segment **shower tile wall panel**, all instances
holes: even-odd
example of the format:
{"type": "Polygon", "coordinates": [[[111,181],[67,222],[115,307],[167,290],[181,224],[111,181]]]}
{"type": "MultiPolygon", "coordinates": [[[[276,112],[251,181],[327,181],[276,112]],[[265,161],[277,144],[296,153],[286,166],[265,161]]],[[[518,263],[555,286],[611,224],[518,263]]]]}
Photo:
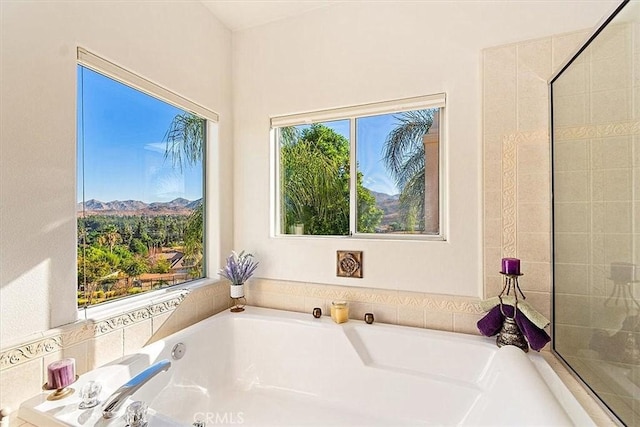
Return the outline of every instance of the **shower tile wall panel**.
{"type": "MultiPolygon", "coordinates": [[[[546,316],[550,316],[550,291],[551,281],[550,154],[548,81],[554,71],[569,57],[589,34],[585,31],[486,49],[483,53],[484,99],[484,243],[485,268],[484,273],[485,297],[495,296],[502,288],[502,277],[498,274],[500,258],[510,256],[521,258],[523,275],[520,284],[531,303],[546,316]]],[[[587,263],[588,254],[585,250],[585,237],[578,234],[588,228],[590,213],[585,204],[582,208],[583,217],[578,221],[567,219],[563,225],[566,232],[573,234],[563,252],[568,262],[567,273],[577,271],[586,276],[585,268],[576,268],[574,262],[587,263]]],[[[574,187],[569,193],[567,203],[587,203],[589,189],[583,180],[589,156],[586,140],[576,162],[566,162],[565,173],[576,175],[570,182],[574,187]]],[[[574,75],[575,96],[587,91],[585,75],[578,72],[574,75]]],[[[585,120],[589,112],[586,108],[578,113],[569,110],[565,113],[566,121],[585,120]]],[[[572,148],[567,146],[564,156],[574,159],[572,148]]]]}
{"type": "MultiPolygon", "coordinates": [[[[610,265],[614,262],[640,263],[639,231],[633,228],[638,210],[640,194],[633,188],[640,188],[639,155],[637,131],[638,126],[634,106],[639,103],[632,73],[633,60],[622,54],[631,49],[633,32],[628,25],[619,25],[592,45],[564,78],[558,97],[582,108],[556,109],[556,123],[559,128],[555,162],[558,186],[556,196],[556,229],[558,233],[557,254],[558,264],[556,274],[564,295],[559,295],[563,307],[582,306],[588,315],[558,316],[559,334],[565,325],[582,326],[590,332],[593,325],[616,331],[626,315],[623,304],[614,305],[615,299],[607,301],[615,290],[610,274],[610,265]],[[589,298],[588,305],[583,305],[585,296],[589,298]]],[[[576,354],[584,349],[590,338],[585,332],[577,339],[568,340],[564,346],[564,354],[576,354]]]]}

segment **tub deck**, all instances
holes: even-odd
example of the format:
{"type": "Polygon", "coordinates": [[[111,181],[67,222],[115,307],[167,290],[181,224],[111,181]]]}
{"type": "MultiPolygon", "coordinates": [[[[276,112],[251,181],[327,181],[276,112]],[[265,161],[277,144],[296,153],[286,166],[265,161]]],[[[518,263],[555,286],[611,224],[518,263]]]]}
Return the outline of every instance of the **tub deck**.
{"type": "MultiPolygon", "coordinates": [[[[78,391],[86,381],[93,379],[103,383],[102,401],[120,385],[155,361],[171,357],[171,348],[180,341],[187,347],[185,356],[144,386],[134,397],[148,403],[154,414],[150,426],[190,425],[198,420],[207,422],[207,426],[238,424],[250,426],[311,425],[323,426],[496,425],[595,425],[539,354],[526,354],[514,347],[497,348],[492,338],[382,324],[353,321],[338,325],[325,316],[317,320],[308,314],[250,307],[243,313],[221,313],[144,348],[138,353],[85,374],[74,386],[78,391]]],[[[122,419],[102,420],[100,409],[84,411],[77,409],[79,398],[77,394],[58,402],[45,401],[46,393],[24,403],[20,410],[20,417],[35,424],[86,426],[125,426],[122,419]]]]}

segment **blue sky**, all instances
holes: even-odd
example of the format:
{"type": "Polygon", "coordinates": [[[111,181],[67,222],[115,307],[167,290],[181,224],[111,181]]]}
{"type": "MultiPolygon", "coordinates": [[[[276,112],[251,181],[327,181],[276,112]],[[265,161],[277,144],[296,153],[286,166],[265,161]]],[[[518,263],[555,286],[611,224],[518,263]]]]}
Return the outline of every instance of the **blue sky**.
{"type": "MultiPolygon", "coordinates": [[[[393,114],[380,115],[360,118],[356,119],[356,155],[359,171],[363,173],[363,185],[367,188],[374,191],[394,195],[400,193],[394,181],[388,173],[382,160],[382,153],[385,140],[390,131],[398,124],[393,114]]],[[[349,140],[349,120],[338,120],[340,121],[325,122],[324,125],[332,129],[349,140]]]]}
{"type": "Polygon", "coordinates": [[[78,161],[78,201],[82,202],[82,159],[84,158],[84,186],[85,200],[95,199],[105,202],[116,200],[138,200],[146,202],[167,201],[180,197],[190,200],[202,198],[202,164],[186,168],[182,171],[173,167],[170,159],[164,160],[165,144],[163,140],[173,118],[184,111],[112,80],[88,69],[78,66],[78,141],[82,141],[82,123],[84,127],[84,157],[79,144],[78,161]]]}

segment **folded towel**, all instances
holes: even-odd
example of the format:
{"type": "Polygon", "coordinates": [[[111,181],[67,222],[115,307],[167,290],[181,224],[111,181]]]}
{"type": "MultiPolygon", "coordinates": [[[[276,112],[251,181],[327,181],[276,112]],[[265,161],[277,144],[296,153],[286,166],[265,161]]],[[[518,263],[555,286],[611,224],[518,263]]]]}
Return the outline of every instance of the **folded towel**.
{"type": "MultiPolygon", "coordinates": [[[[528,341],[531,348],[539,352],[550,340],[550,337],[543,329],[539,328],[534,324],[518,309],[516,313],[515,320],[520,330],[528,341]]],[[[482,335],[487,336],[492,336],[500,332],[505,316],[513,317],[514,313],[514,307],[506,304],[501,307],[505,314],[503,315],[499,305],[494,307],[481,319],[477,322],[477,326],[482,335]]]]}
{"type": "MultiPolygon", "coordinates": [[[[540,329],[542,329],[549,325],[550,321],[529,304],[525,301],[518,299],[518,310],[522,311],[527,318],[540,329]]],[[[480,306],[483,311],[487,312],[496,306],[500,304],[500,299],[496,296],[491,298],[480,301],[480,306]]],[[[503,296],[502,298],[503,304],[513,306],[515,305],[515,298],[512,296],[503,296]]]]}

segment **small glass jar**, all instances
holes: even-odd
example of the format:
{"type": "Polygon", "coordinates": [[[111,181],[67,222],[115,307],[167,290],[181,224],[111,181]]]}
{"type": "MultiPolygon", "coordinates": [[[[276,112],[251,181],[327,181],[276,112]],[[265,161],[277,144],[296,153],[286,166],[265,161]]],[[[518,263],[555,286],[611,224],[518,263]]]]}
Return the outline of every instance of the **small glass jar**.
{"type": "Polygon", "coordinates": [[[343,323],[348,321],[349,310],[348,305],[346,301],[334,301],[331,305],[331,317],[333,321],[339,324],[343,323]]]}

